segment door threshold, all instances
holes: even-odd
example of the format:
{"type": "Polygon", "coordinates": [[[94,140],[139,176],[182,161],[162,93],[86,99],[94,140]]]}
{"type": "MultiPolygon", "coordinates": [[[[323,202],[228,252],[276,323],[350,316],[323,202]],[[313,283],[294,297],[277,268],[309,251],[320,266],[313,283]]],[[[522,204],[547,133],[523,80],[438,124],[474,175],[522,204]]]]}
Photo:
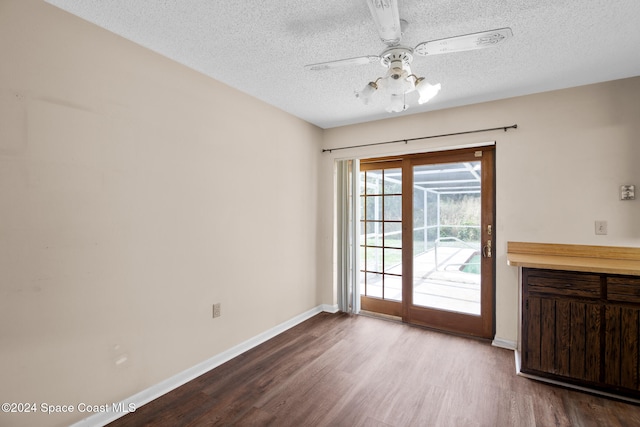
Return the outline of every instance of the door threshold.
{"type": "Polygon", "coordinates": [[[401,317],[387,314],[374,312],[365,310],[360,310],[359,315],[368,316],[366,317],[380,318],[386,320],[394,321],[396,322],[403,323],[403,321],[401,317]]]}
{"type": "Polygon", "coordinates": [[[492,340],[487,338],[470,335],[458,332],[441,329],[424,325],[418,323],[404,322],[401,317],[364,310],[360,310],[358,315],[401,323],[411,327],[444,334],[486,343],[491,344],[492,340]]]}

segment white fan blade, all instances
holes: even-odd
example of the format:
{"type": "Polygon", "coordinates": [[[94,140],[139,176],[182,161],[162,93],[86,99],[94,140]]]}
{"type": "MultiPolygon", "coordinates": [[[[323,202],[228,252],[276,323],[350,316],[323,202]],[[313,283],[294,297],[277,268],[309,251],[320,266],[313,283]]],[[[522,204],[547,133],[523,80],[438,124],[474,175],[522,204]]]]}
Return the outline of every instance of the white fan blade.
{"type": "Polygon", "coordinates": [[[495,46],[513,35],[511,28],[502,28],[489,31],[482,32],[459,36],[424,42],[419,44],[415,47],[414,52],[419,55],[426,56],[430,55],[479,49],[495,46]]]}
{"type": "Polygon", "coordinates": [[[313,64],[305,65],[305,70],[323,70],[354,65],[362,65],[371,64],[376,62],[380,60],[380,56],[364,56],[360,57],[331,61],[313,64]]]}
{"type": "Polygon", "coordinates": [[[394,46],[400,43],[402,33],[397,0],[366,0],[379,34],[382,41],[389,46],[394,46]]]}

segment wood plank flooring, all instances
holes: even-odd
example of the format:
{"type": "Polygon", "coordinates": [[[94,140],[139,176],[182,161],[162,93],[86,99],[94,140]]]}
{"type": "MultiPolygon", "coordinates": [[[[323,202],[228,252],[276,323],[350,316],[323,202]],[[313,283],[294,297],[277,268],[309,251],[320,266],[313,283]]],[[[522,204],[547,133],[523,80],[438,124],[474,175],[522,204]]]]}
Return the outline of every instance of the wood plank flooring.
{"type": "Polygon", "coordinates": [[[279,426],[514,426],[640,426],[640,406],[549,385],[515,375],[513,352],[492,346],[488,343],[435,332],[391,321],[363,316],[322,313],[113,422],[109,426],[279,426]]]}

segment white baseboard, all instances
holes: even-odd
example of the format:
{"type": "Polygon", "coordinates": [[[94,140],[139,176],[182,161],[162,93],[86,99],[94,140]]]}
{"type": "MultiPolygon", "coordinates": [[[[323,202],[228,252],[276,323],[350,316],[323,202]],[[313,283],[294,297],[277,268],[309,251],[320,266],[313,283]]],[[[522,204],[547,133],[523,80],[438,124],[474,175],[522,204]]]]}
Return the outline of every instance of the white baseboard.
{"type": "Polygon", "coordinates": [[[103,426],[129,413],[120,411],[116,408],[138,408],[211,370],[274,337],[323,311],[333,313],[338,311],[337,306],[325,305],[316,307],[274,327],[215,356],[179,373],[120,402],[112,404],[113,411],[101,412],[74,423],[71,427],[86,427],[103,426]]]}
{"type": "Polygon", "coordinates": [[[496,337],[495,336],[492,342],[492,345],[497,347],[504,348],[510,350],[517,350],[517,342],[496,337]]]}
{"type": "Polygon", "coordinates": [[[338,312],[339,310],[338,305],[336,304],[334,305],[324,304],[320,306],[323,312],[326,312],[334,314],[338,312]]]}
{"type": "Polygon", "coordinates": [[[516,374],[520,374],[521,370],[521,357],[519,349],[514,352],[515,360],[515,362],[516,374]]]}

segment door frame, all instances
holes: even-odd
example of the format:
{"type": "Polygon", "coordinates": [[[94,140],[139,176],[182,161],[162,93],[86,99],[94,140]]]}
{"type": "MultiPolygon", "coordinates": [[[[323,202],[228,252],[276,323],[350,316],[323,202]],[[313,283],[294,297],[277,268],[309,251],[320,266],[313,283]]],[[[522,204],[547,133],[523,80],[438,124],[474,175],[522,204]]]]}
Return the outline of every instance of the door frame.
{"type": "MultiPolygon", "coordinates": [[[[385,299],[363,295],[360,295],[360,309],[372,312],[401,318],[403,313],[402,302],[393,300],[385,299]]],[[[365,172],[369,170],[377,170],[398,169],[402,170],[403,162],[401,158],[393,157],[366,159],[360,163],[360,172],[365,172]]],[[[404,170],[402,173],[402,181],[404,184],[404,170]]],[[[404,251],[403,253],[403,263],[404,261],[404,251]]],[[[403,187],[401,191],[405,191],[403,187]]],[[[361,270],[359,274],[363,274],[361,270]]],[[[401,208],[404,209],[404,204],[401,208]]]]}
{"type": "Polygon", "coordinates": [[[407,156],[403,160],[403,250],[412,255],[403,257],[403,307],[402,319],[406,322],[455,333],[491,339],[495,332],[495,259],[493,255],[495,246],[495,145],[407,156]],[[460,162],[465,161],[481,161],[481,180],[482,184],[481,203],[481,231],[480,235],[481,245],[481,314],[478,316],[413,305],[413,167],[418,165],[460,162]],[[405,193],[411,196],[404,197],[405,193]]]}
{"type": "Polygon", "coordinates": [[[444,331],[483,338],[492,339],[495,332],[495,254],[495,144],[475,147],[433,152],[364,159],[360,161],[362,166],[371,164],[385,168],[390,164],[396,165],[400,162],[402,170],[402,247],[403,251],[402,264],[402,303],[361,296],[361,309],[401,317],[404,322],[444,331]],[[482,184],[481,209],[481,248],[486,248],[481,258],[481,314],[478,316],[413,305],[413,167],[417,165],[460,162],[481,161],[481,180],[482,184]],[[491,251],[487,252],[486,245],[491,245],[491,251]],[[489,233],[487,225],[492,225],[489,233]]]}

